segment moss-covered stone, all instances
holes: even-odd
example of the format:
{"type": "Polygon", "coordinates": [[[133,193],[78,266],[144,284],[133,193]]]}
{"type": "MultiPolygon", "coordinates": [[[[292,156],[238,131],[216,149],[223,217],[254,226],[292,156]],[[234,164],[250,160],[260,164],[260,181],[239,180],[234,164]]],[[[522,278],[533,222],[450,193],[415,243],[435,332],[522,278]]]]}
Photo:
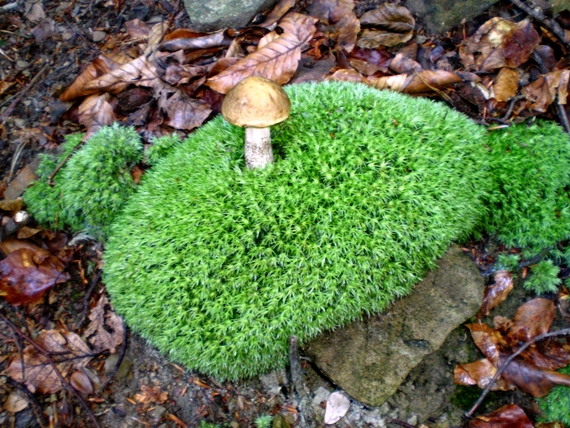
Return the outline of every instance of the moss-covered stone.
{"type": "Polygon", "coordinates": [[[229,125],[220,116],[201,128],[152,169],[113,226],[106,250],[105,280],[115,306],[131,327],[173,358],[190,367],[225,379],[251,376],[286,364],[288,336],[295,333],[303,342],[323,330],[342,325],[367,313],[379,312],[395,298],[407,294],[444,252],[452,241],[467,236],[481,217],[481,198],[490,186],[483,130],[467,118],[441,104],[353,84],[337,82],[286,87],[293,105],[290,120],[271,129],[276,163],[263,170],[246,170],[243,159],[243,130],[229,125]]]}

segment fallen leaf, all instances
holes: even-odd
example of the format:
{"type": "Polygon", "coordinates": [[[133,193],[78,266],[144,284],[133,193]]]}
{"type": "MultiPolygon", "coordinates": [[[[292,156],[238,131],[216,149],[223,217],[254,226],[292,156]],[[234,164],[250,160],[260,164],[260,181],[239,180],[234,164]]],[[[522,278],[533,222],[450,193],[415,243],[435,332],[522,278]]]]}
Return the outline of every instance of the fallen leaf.
{"type": "Polygon", "coordinates": [[[358,83],[365,82],[363,76],[357,71],[353,69],[341,69],[336,71],[329,77],[326,79],[329,80],[341,81],[360,82],[358,83]]]}
{"type": "Polygon", "coordinates": [[[281,0],[266,17],[264,21],[260,24],[257,24],[261,27],[266,27],[264,28],[270,27],[282,18],[289,10],[295,6],[296,0],[281,0]]]}
{"type": "Polygon", "coordinates": [[[89,327],[85,330],[84,335],[93,346],[96,352],[100,352],[108,349],[111,353],[115,353],[117,347],[123,342],[124,328],[123,321],[118,315],[113,312],[111,308],[105,309],[109,304],[108,298],[103,294],[95,307],[91,309],[88,317],[90,321],[89,327]]]}
{"type": "Polygon", "coordinates": [[[113,124],[116,120],[113,108],[110,103],[111,98],[110,94],[104,93],[105,94],[93,95],[86,97],[78,108],[78,121],[86,127],[87,131],[82,140],[86,141],[100,129],[101,127],[113,124]]]}
{"type": "Polygon", "coordinates": [[[204,101],[192,99],[183,92],[175,89],[165,86],[157,91],[158,107],[168,116],[163,123],[176,129],[187,130],[191,130],[200,126],[209,116],[212,111],[204,101]]]}
{"type": "Polygon", "coordinates": [[[555,101],[558,95],[558,103],[563,104],[567,103],[568,84],[570,79],[570,70],[557,70],[541,76],[533,82],[523,87],[521,91],[525,98],[533,104],[529,107],[536,112],[543,113],[547,110],[550,105],[555,101]]]}
{"type": "Polygon", "coordinates": [[[393,72],[401,74],[418,72],[422,72],[422,67],[418,62],[411,58],[400,52],[391,60],[389,68],[393,72]]]}
{"type": "Polygon", "coordinates": [[[23,410],[29,406],[28,398],[20,391],[16,389],[11,392],[8,396],[6,400],[3,405],[3,409],[13,414],[17,413],[23,410]]]}
{"type": "Polygon", "coordinates": [[[356,16],[354,10],[354,0],[314,0],[308,9],[309,14],[325,24],[334,24],[334,33],[333,38],[336,42],[335,48],[343,49],[349,53],[354,49],[360,28],[360,22],[356,16]]]}
{"type": "Polygon", "coordinates": [[[542,298],[536,298],[527,302],[519,307],[513,319],[513,324],[509,330],[508,337],[513,341],[527,342],[537,336],[548,332],[555,315],[555,305],[551,300],[542,298]]]}
{"type": "Polygon", "coordinates": [[[493,91],[497,102],[505,102],[509,100],[517,95],[518,87],[519,73],[516,69],[504,67],[502,67],[493,85],[493,91]]]}
{"type": "Polygon", "coordinates": [[[488,415],[478,416],[470,422],[469,427],[472,428],[510,428],[514,427],[521,428],[533,428],[533,424],[523,410],[515,405],[511,404],[502,407],[488,415]]]}
{"type": "MultiPolygon", "coordinates": [[[[474,362],[458,365],[454,370],[454,381],[456,384],[469,386],[470,385],[476,385],[483,390],[490,382],[497,371],[497,368],[486,358],[474,362]]],[[[514,389],[515,385],[510,385],[501,375],[499,377],[490,389],[494,391],[497,390],[506,391],[514,389]]]]}
{"type": "Polygon", "coordinates": [[[316,19],[302,14],[292,12],[284,17],[279,24],[283,31],[280,37],[242,59],[219,74],[207,80],[206,85],[219,92],[225,94],[236,84],[244,78],[253,75],[259,75],[274,81],[282,85],[289,81],[298,67],[302,47],[310,41],[316,30],[315,25],[316,19]]]}
{"type": "Polygon", "coordinates": [[[5,298],[10,304],[17,305],[27,304],[39,300],[53,286],[70,280],[69,274],[63,272],[64,268],[63,262],[47,251],[31,243],[14,239],[8,239],[0,243],[0,248],[7,256],[0,264],[0,289],[3,293],[5,298]]]}
{"type": "Polygon", "coordinates": [[[362,15],[360,19],[361,26],[367,27],[362,33],[357,42],[358,46],[364,48],[375,48],[381,46],[391,47],[408,41],[412,38],[415,25],[415,20],[410,11],[406,8],[393,3],[384,3],[379,7],[362,15]],[[367,28],[372,26],[374,29],[367,28]]]}
{"type": "Polygon", "coordinates": [[[72,386],[78,391],[82,394],[89,395],[93,393],[93,387],[92,383],[90,379],[83,371],[77,370],[71,374],[69,381],[72,386]]]}
{"type": "Polygon", "coordinates": [[[125,23],[125,27],[127,32],[132,39],[137,39],[149,37],[148,36],[151,30],[152,26],[139,19],[133,19],[125,23]]]}
{"type": "Polygon", "coordinates": [[[140,387],[142,392],[134,395],[134,400],[139,403],[144,404],[154,403],[157,404],[161,404],[165,403],[168,398],[168,393],[165,391],[161,391],[160,386],[152,387],[144,385],[140,387]]]}
{"type": "Polygon", "coordinates": [[[337,391],[332,393],[329,397],[326,404],[326,409],[324,419],[324,424],[334,424],[344,417],[348,411],[350,407],[350,402],[348,398],[342,393],[337,391]]]}
{"type": "Polygon", "coordinates": [[[174,52],[180,50],[185,50],[204,49],[222,46],[228,46],[232,42],[225,34],[225,29],[217,32],[205,35],[195,37],[175,38],[171,37],[160,45],[159,49],[170,52],[174,52]]]}
{"type": "Polygon", "coordinates": [[[448,86],[462,81],[460,77],[454,73],[441,70],[432,71],[430,70],[425,70],[418,73],[410,74],[403,74],[392,76],[388,76],[377,78],[370,78],[364,83],[381,90],[385,89],[410,94],[429,92],[434,90],[431,88],[442,89],[448,86]]]}
{"type": "Polygon", "coordinates": [[[481,312],[482,316],[488,316],[491,310],[504,301],[514,286],[512,274],[508,271],[499,271],[494,274],[495,283],[485,288],[485,290],[481,312]]]}
{"type": "MultiPolygon", "coordinates": [[[[57,392],[63,388],[59,378],[44,356],[39,353],[32,345],[28,345],[22,353],[22,358],[18,352],[11,355],[6,371],[9,376],[16,381],[24,384],[33,392],[37,391],[41,394],[51,394],[57,392]],[[22,371],[22,359],[24,369],[22,371]]],[[[60,333],[56,330],[46,330],[36,339],[36,343],[52,356],[52,359],[63,376],[67,378],[71,372],[85,367],[93,356],[89,348],[77,334],[69,332],[60,333]]]]}
{"type": "Polygon", "coordinates": [[[540,37],[528,19],[516,23],[499,17],[494,17],[482,25],[474,35],[464,41],[459,48],[459,54],[464,66],[468,69],[484,72],[504,67],[515,68],[527,61],[540,41],[540,37]]]}

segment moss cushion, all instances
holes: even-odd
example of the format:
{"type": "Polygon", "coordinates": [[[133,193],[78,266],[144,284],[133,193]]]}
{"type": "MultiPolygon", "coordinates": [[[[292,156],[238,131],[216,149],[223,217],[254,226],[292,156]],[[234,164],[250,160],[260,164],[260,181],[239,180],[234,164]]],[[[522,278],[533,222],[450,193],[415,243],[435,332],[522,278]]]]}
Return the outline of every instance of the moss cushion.
{"type": "Polygon", "coordinates": [[[106,249],[104,278],[116,310],[125,317],[129,326],[175,360],[197,370],[225,379],[249,377],[287,364],[288,335],[297,335],[302,343],[324,330],[347,323],[365,313],[379,312],[395,298],[405,295],[446,250],[450,242],[470,233],[482,215],[481,198],[490,186],[484,146],[484,131],[467,118],[441,104],[349,83],[329,82],[285,87],[293,105],[290,119],[271,129],[276,164],[262,170],[246,170],[243,158],[244,131],[218,117],[193,134],[151,170],[112,227],[106,249]]]}

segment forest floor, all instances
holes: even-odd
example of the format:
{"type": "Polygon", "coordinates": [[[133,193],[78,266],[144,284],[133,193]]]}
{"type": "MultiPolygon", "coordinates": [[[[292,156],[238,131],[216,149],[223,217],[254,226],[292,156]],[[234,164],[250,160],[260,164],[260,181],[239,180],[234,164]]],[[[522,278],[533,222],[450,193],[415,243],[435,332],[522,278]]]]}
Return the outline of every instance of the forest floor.
{"type": "MultiPolygon", "coordinates": [[[[66,135],[77,132],[94,132],[101,126],[117,121],[135,126],[148,146],[154,137],[177,131],[186,135],[219,112],[223,94],[234,82],[223,73],[244,55],[251,54],[272,26],[252,26],[240,32],[226,31],[222,37],[182,31],[190,26],[180,1],[157,0],[83,0],[59,2],[46,0],[5,3],[0,7],[0,181],[1,249],[6,255],[11,233],[26,244],[43,267],[40,279],[21,279],[41,289],[41,298],[0,303],[0,426],[26,427],[131,426],[191,427],[209,423],[248,427],[261,415],[279,415],[281,426],[301,426],[298,405],[284,371],[249,381],[222,384],[168,361],[141,338],[130,333],[111,309],[101,277],[103,245],[86,237],[46,230],[32,222],[11,230],[17,212],[23,208],[20,196],[33,179],[38,154],[56,151],[66,135]],[[150,87],[140,87],[121,65],[154,44],[163,48],[164,75],[173,96],[158,98],[150,87]],[[86,69],[93,75],[82,83],[104,76],[107,71],[121,69],[113,82],[99,83],[99,91],[84,91],[85,85],[70,86],[86,69]],[[167,42],[191,41],[179,51],[165,48],[167,42]],[[9,367],[21,360],[28,375],[16,374],[9,367]],[[152,41],[152,27],[163,23],[167,29],[152,41]],[[190,104],[179,119],[168,113],[190,104]],[[186,57],[177,64],[177,55],[186,57]]],[[[399,30],[391,36],[401,42],[390,48],[362,43],[354,47],[358,29],[353,22],[319,23],[307,39],[299,64],[278,64],[275,80],[295,82],[329,79],[365,81],[374,86],[441,100],[487,127],[500,127],[538,116],[567,124],[565,97],[570,74],[567,60],[568,42],[560,41],[547,20],[536,19],[523,23],[528,14],[505,0],[485,14],[444,35],[432,38],[401,13],[412,30],[399,30]],[[483,27],[491,18],[508,19],[519,24],[500,36],[503,43],[491,47],[492,26],[483,27]],[[349,42],[352,53],[334,47],[349,42]],[[484,64],[493,55],[494,66],[484,64]],[[479,31],[480,39],[470,38],[479,31]]],[[[327,392],[336,388],[303,360],[306,383],[321,421],[327,392]]],[[[336,426],[380,427],[379,410],[353,402],[352,414],[336,426]]],[[[486,243],[474,242],[465,249],[485,270],[494,261],[486,243]]],[[[314,24],[299,16],[323,17],[325,11],[299,3],[294,6],[299,30],[314,24]]],[[[531,399],[516,391],[504,395],[502,403],[515,400],[531,415],[538,413],[531,399]]],[[[355,19],[378,6],[379,2],[356,2],[355,19]]],[[[414,426],[415,420],[399,420],[405,413],[392,409],[393,426],[414,426]]],[[[557,22],[563,28],[570,28],[570,15],[562,13],[557,22]]],[[[529,296],[519,295],[516,306],[529,296]]],[[[144,164],[133,175],[142,174],[144,164]]],[[[146,62],[138,71],[149,69],[146,62]]]]}

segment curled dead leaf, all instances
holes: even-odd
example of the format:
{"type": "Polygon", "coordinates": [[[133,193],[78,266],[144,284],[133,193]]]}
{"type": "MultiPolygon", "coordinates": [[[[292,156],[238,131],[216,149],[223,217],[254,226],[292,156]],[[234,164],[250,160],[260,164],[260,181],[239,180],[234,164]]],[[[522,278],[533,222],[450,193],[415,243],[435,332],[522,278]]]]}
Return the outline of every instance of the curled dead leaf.
{"type": "Polygon", "coordinates": [[[282,85],[288,82],[297,69],[302,47],[310,41],[316,30],[315,25],[316,19],[312,17],[293,12],[286,15],[279,24],[283,31],[279,37],[258,50],[250,54],[219,74],[207,80],[206,85],[218,92],[225,94],[236,84],[244,78],[253,75],[258,75],[274,81],[282,85]]]}
{"type": "Polygon", "coordinates": [[[521,91],[525,98],[533,104],[529,107],[536,112],[540,113],[544,113],[553,102],[558,98],[558,103],[563,104],[567,103],[568,86],[570,79],[570,70],[557,70],[541,76],[533,82],[523,87],[521,91]]]}
{"type": "Polygon", "coordinates": [[[518,89],[519,72],[515,69],[512,68],[502,67],[493,85],[493,91],[497,102],[505,102],[516,96],[518,89]]]}
{"type": "Polygon", "coordinates": [[[456,74],[451,72],[440,70],[433,71],[429,70],[425,70],[418,73],[410,74],[399,74],[399,75],[368,79],[365,83],[380,90],[385,89],[410,94],[434,91],[433,88],[440,90],[448,86],[462,81],[460,77],[456,74]]]}
{"type": "Polygon", "coordinates": [[[105,309],[109,304],[108,298],[103,294],[95,307],[91,309],[88,317],[90,321],[89,327],[85,330],[84,335],[94,347],[96,352],[100,352],[108,349],[111,353],[115,353],[117,347],[123,342],[124,328],[123,321],[117,314],[113,312],[111,308],[105,309]]]}
{"type": "Polygon", "coordinates": [[[393,3],[384,3],[379,7],[362,15],[360,19],[361,26],[367,27],[362,33],[357,42],[358,46],[364,48],[375,48],[381,46],[391,47],[408,41],[412,38],[415,25],[415,20],[410,11],[406,8],[393,3]],[[373,26],[373,29],[368,28],[373,26]]]}

